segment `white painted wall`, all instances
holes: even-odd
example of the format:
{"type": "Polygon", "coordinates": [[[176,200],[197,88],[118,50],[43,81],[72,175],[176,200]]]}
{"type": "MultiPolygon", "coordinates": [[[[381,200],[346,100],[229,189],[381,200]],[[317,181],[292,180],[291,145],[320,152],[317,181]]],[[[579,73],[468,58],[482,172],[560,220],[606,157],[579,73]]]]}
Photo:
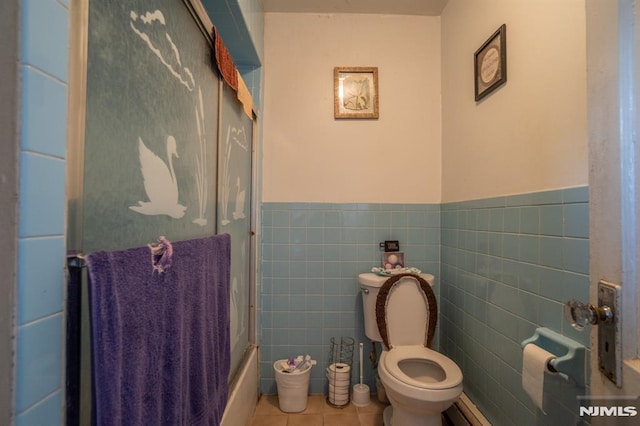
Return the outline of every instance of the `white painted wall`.
{"type": "Polygon", "coordinates": [[[266,13],[265,18],[265,71],[263,133],[263,202],[333,202],[438,203],[441,199],[440,25],[440,17],[389,15],[266,13]],[[377,66],[379,70],[380,119],[376,120],[335,120],[333,114],[333,70],[334,66],[377,66]]]}
{"type": "Polygon", "coordinates": [[[443,175],[442,202],[448,202],[522,193],[584,185],[588,183],[587,120],[586,107],[586,29],[584,0],[538,0],[534,1],[488,0],[473,2],[462,0],[450,0],[441,17],[442,33],[442,115],[442,165],[443,175]],[[507,84],[478,103],[474,102],[474,53],[504,22],[507,26],[507,84]]]}

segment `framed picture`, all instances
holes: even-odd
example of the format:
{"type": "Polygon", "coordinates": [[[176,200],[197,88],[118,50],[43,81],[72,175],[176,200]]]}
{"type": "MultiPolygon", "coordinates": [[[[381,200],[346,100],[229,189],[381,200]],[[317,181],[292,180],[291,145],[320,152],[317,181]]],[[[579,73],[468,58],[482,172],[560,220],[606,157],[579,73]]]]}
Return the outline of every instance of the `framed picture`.
{"type": "Polygon", "coordinates": [[[378,67],[334,67],[334,114],[335,118],[356,118],[375,119],[379,118],[378,77],[378,67]]]}
{"type": "Polygon", "coordinates": [[[478,101],[482,99],[507,81],[506,44],[506,25],[504,24],[474,53],[475,100],[478,101]]]}

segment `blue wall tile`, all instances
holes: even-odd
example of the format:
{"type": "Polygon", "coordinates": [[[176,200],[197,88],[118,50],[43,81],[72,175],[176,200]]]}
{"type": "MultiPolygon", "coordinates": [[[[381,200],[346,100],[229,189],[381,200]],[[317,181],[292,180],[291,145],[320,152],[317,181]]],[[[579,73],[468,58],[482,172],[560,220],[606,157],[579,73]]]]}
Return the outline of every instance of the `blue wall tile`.
{"type": "Polygon", "coordinates": [[[18,246],[18,255],[21,261],[18,267],[18,292],[20,296],[18,300],[18,325],[63,311],[63,300],[64,276],[62,272],[64,267],[63,263],[65,258],[65,246],[63,237],[24,239],[20,240],[18,246]]]}
{"type": "Polygon", "coordinates": [[[22,149],[28,151],[33,151],[59,157],[64,158],[66,150],[66,127],[67,95],[66,86],[53,78],[31,67],[25,66],[22,72],[23,97],[22,104],[22,149]]]}
{"type": "Polygon", "coordinates": [[[589,234],[589,205],[586,203],[576,203],[572,204],[568,204],[563,207],[563,215],[571,220],[564,221],[564,236],[580,238],[588,238],[589,234]]]}
{"type": "Polygon", "coordinates": [[[66,82],[68,73],[67,67],[68,49],[68,10],[54,0],[22,0],[22,61],[47,72],[61,81],[66,82]]]}
{"type": "MultiPolygon", "coordinates": [[[[548,205],[540,207],[540,234],[551,236],[563,236],[563,205],[548,205]]],[[[568,222],[572,223],[575,219],[574,217],[568,222]]],[[[572,217],[570,213],[568,217],[572,217]]]]}
{"type": "Polygon", "coordinates": [[[528,424],[543,424],[548,418],[561,419],[567,423],[578,423],[575,396],[587,394],[589,390],[562,382],[545,389],[546,398],[555,401],[548,409],[555,414],[545,417],[532,403],[521,387],[522,340],[531,336],[537,327],[548,327],[575,340],[589,348],[589,332],[578,333],[563,319],[563,305],[568,299],[589,300],[588,188],[569,189],[442,205],[441,314],[441,350],[461,365],[465,379],[465,391],[493,424],[523,424],[523,419],[529,419],[528,424]],[[475,222],[469,220],[469,208],[477,211],[475,229],[486,228],[489,232],[477,232],[476,248],[468,242],[475,222]],[[561,396],[556,390],[562,386],[561,396]]]}
{"type": "Polygon", "coordinates": [[[28,409],[16,417],[15,422],[15,426],[56,426],[63,425],[61,409],[63,405],[62,396],[62,391],[57,391],[28,409]]]}
{"type": "Polygon", "coordinates": [[[51,317],[22,326],[18,328],[16,382],[16,409],[19,413],[41,400],[61,387],[63,366],[62,361],[62,314],[58,314],[51,317]]]}
{"type": "Polygon", "coordinates": [[[20,175],[21,187],[20,211],[21,215],[19,230],[20,237],[25,237],[49,235],[63,235],[65,223],[65,163],[61,160],[36,154],[25,153],[21,155],[20,175]]]}

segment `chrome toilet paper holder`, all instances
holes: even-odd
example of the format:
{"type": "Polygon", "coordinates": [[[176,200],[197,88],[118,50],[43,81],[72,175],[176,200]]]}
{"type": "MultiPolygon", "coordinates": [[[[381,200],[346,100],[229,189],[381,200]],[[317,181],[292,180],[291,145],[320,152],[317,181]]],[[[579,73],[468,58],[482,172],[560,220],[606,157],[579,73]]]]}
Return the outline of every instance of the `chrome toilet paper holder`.
{"type": "Polygon", "coordinates": [[[586,370],[586,350],[585,346],[548,328],[543,327],[537,329],[532,337],[522,341],[521,345],[523,348],[528,344],[532,343],[553,354],[556,358],[549,361],[549,368],[558,372],[560,376],[567,380],[572,380],[579,386],[585,386],[586,370]]]}

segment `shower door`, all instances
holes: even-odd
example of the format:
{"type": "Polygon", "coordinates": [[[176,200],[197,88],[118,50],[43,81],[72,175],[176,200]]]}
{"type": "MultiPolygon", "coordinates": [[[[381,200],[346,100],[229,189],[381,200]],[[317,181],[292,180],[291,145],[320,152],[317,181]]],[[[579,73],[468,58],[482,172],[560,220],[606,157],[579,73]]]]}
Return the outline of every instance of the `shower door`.
{"type": "Polygon", "coordinates": [[[231,234],[231,278],[230,299],[231,381],[241,364],[244,353],[251,344],[250,323],[250,302],[252,275],[251,270],[252,236],[251,238],[252,158],[253,122],[236,99],[236,95],[226,84],[222,91],[221,115],[218,142],[218,193],[217,232],[231,234]]]}
{"type": "MultiPolygon", "coordinates": [[[[72,49],[75,54],[70,87],[70,123],[68,205],[68,248],[77,253],[130,248],[154,242],[161,235],[173,242],[228,232],[232,238],[231,315],[231,379],[242,361],[244,352],[254,340],[251,307],[251,205],[253,120],[244,114],[234,92],[222,83],[212,64],[211,22],[197,0],[131,0],[126,2],[84,0],[75,2],[72,12],[72,49]],[[148,161],[155,161],[157,173],[148,176],[148,161]]],[[[67,420],[90,424],[91,404],[87,298],[84,290],[77,293],[82,300],[75,315],[68,315],[69,321],[83,330],[67,334],[67,420]],[[72,354],[81,360],[75,364],[72,354]]]]}

